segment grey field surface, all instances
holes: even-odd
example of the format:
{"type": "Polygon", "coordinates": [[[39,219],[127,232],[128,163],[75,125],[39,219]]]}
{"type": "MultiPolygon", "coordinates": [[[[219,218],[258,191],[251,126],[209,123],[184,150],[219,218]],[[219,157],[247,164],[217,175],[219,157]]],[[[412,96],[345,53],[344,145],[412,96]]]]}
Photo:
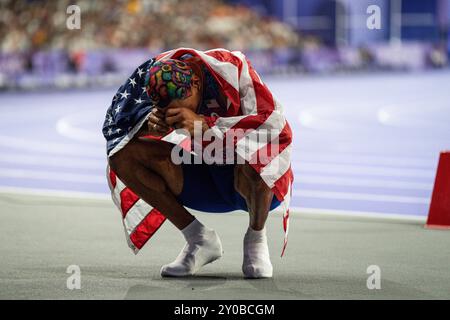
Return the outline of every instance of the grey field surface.
{"type": "Polygon", "coordinates": [[[174,260],[184,243],[181,235],[168,221],[136,256],[127,247],[119,213],[110,201],[9,194],[3,192],[0,196],[0,299],[450,299],[450,231],[427,230],[417,223],[323,216],[292,213],[289,242],[285,257],[280,258],[283,234],[280,213],[271,214],[268,220],[268,234],[274,272],[273,279],[244,280],[241,272],[242,254],[242,240],[249,219],[245,213],[214,215],[196,213],[200,220],[217,231],[221,237],[225,252],[223,258],[203,268],[197,276],[183,279],[162,279],[159,274],[161,265],[174,260]],[[68,290],[65,283],[70,274],[66,273],[69,265],[78,265],[81,270],[81,290],[68,290]],[[366,285],[369,265],[378,265],[381,271],[381,289],[369,290],[366,285]]]}

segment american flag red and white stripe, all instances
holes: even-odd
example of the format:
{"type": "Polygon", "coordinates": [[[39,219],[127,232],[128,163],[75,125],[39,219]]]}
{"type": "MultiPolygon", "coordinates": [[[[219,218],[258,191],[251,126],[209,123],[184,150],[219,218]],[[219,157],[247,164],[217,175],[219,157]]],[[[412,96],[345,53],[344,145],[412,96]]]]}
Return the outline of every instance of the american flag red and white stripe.
{"type": "MultiPolygon", "coordinates": [[[[285,234],[282,252],[282,257],[286,248],[289,226],[289,205],[293,180],[290,157],[291,153],[292,132],[288,123],[284,117],[282,107],[266,86],[243,53],[224,49],[215,49],[207,51],[201,51],[189,48],[180,48],[162,53],[156,57],[156,61],[168,59],[176,59],[186,54],[190,54],[198,57],[205,63],[219,84],[228,101],[227,115],[223,117],[212,117],[207,120],[216,136],[225,137],[230,130],[237,129],[244,129],[247,134],[255,130],[272,130],[279,132],[275,148],[277,152],[271,154],[268,150],[273,150],[272,141],[262,145],[258,144],[243,145],[245,135],[235,142],[236,152],[246,160],[259,159],[258,154],[269,155],[269,161],[250,161],[251,166],[258,172],[263,180],[271,189],[278,200],[282,201],[283,215],[283,227],[285,234]]],[[[108,178],[113,200],[121,212],[128,244],[136,254],[165,221],[164,215],[141,199],[130,189],[123,184],[115,173],[108,168],[108,178]]],[[[164,136],[162,140],[175,144],[188,145],[186,136],[175,130],[164,136]]],[[[137,130],[133,130],[110,152],[111,156],[126,145],[137,130]]],[[[141,127],[143,120],[136,127],[141,127]]]]}

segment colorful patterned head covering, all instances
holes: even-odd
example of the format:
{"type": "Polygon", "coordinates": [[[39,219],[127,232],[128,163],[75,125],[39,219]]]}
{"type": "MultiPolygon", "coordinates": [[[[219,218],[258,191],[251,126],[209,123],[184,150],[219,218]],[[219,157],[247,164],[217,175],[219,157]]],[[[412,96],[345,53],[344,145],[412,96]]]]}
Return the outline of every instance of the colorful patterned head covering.
{"type": "Polygon", "coordinates": [[[191,96],[191,81],[194,73],[191,67],[183,61],[174,59],[167,59],[169,60],[159,61],[151,65],[146,77],[145,83],[147,92],[154,105],[164,109],[173,99],[183,99],[191,96]]]}

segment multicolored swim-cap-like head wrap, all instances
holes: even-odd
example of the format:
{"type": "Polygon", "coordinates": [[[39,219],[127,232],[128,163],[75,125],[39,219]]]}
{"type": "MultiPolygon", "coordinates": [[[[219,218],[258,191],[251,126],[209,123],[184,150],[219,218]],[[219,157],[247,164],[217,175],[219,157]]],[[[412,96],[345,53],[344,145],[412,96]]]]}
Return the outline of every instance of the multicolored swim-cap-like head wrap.
{"type": "Polygon", "coordinates": [[[167,60],[155,62],[150,68],[148,74],[147,72],[145,83],[147,92],[154,105],[161,108],[165,108],[172,100],[179,99],[184,99],[192,95],[191,86],[192,77],[194,73],[191,67],[183,61],[174,59],[169,59],[167,60]]]}

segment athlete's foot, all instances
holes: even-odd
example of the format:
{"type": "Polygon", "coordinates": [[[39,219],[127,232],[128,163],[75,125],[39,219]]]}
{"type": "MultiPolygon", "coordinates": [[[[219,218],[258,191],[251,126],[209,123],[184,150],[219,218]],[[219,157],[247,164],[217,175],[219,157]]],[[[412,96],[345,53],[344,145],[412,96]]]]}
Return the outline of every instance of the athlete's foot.
{"type": "Polygon", "coordinates": [[[249,227],[246,234],[244,238],[244,256],[242,268],[243,273],[246,278],[271,278],[273,274],[273,268],[270,259],[269,248],[268,250],[266,231],[265,233],[265,228],[259,231],[255,231],[249,227]]]}
{"type": "Polygon", "coordinates": [[[187,242],[183,249],[177,257],[172,263],[162,266],[161,271],[161,276],[166,277],[182,277],[194,275],[201,267],[218,259],[222,256],[222,245],[217,233],[213,230],[205,228],[201,223],[196,220],[194,220],[189,226],[182,231],[187,242]]]}

